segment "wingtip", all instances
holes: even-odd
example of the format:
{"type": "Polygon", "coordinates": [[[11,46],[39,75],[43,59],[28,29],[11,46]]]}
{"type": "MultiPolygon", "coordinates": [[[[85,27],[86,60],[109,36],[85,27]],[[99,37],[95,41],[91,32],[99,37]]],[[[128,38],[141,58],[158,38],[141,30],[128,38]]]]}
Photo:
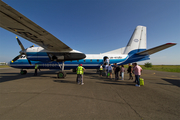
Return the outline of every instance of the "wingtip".
{"type": "Polygon", "coordinates": [[[176,45],[178,43],[165,43],[168,45],[176,45]]]}

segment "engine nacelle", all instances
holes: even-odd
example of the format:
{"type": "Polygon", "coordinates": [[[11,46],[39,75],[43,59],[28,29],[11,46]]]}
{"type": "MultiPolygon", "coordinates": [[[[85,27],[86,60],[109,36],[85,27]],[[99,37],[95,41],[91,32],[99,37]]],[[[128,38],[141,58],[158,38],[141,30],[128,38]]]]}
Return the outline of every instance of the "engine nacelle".
{"type": "Polygon", "coordinates": [[[65,51],[57,52],[59,51],[51,52],[53,51],[48,51],[41,47],[31,47],[33,48],[28,48],[26,51],[27,56],[29,60],[34,61],[55,61],[59,62],[63,61],[78,60],[83,59],[87,56],[85,54],[75,50],[69,51],[65,51]]]}
{"type": "Polygon", "coordinates": [[[48,53],[48,55],[51,61],[56,61],[58,62],[62,61],[77,60],[83,59],[87,56],[85,54],[81,53],[48,53]]]}

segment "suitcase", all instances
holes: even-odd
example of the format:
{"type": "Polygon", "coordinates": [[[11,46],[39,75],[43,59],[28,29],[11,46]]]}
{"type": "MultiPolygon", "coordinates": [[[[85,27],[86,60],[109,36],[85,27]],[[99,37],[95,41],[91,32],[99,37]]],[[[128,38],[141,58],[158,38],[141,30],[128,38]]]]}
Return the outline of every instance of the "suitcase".
{"type": "Polygon", "coordinates": [[[140,84],[140,86],[144,86],[144,79],[143,78],[139,78],[140,84]]]}
{"type": "Polygon", "coordinates": [[[110,76],[110,73],[108,73],[108,76],[110,76]]]}

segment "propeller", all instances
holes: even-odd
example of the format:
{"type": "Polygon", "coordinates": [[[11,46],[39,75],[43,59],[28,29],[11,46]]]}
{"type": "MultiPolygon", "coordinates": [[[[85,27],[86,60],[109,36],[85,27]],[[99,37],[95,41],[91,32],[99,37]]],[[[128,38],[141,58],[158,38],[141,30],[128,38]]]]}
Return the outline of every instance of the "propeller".
{"type": "Polygon", "coordinates": [[[17,56],[11,61],[12,63],[19,59],[21,56],[22,55],[19,55],[17,56]]]}
{"type": "Polygon", "coordinates": [[[20,53],[21,54],[17,56],[11,61],[12,63],[19,59],[22,55],[25,55],[30,65],[31,65],[31,61],[27,58],[26,51],[26,50],[19,39],[18,39],[17,35],[16,37],[17,41],[21,49],[20,53]]]}

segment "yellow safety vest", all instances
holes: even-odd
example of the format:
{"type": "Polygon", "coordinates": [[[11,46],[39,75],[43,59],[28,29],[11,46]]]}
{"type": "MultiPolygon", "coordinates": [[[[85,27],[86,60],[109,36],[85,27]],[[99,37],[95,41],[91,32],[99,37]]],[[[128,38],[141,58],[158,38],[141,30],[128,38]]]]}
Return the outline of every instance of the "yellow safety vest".
{"type": "Polygon", "coordinates": [[[77,74],[83,74],[83,67],[82,66],[78,66],[77,70],[77,74]]]}
{"type": "Polygon", "coordinates": [[[100,66],[100,70],[103,70],[103,67],[100,66]]]}
{"type": "Polygon", "coordinates": [[[35,65],[35,69],[38,69],[38,66],[40,65],[35,65]]]}

